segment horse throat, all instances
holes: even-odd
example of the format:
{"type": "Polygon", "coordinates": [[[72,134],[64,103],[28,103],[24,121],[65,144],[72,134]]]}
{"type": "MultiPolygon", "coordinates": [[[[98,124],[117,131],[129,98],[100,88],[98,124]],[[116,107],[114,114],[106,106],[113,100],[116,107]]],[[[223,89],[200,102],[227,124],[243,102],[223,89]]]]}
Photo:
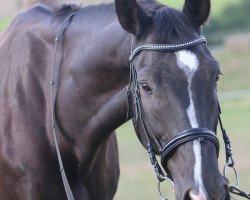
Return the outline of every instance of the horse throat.
{"type": "MultiPolygon", "coordinates": [[[[62,134],[72,139],[73,143],[82,143],[86,144],[88,140],[91,144],[99,146],[114,130],[126,121],[127,104],[126,101],[126,87],[128,83],[129,75],[129,71],[127,58],[129,53],[129,47],[125,48],[126,44],[126,41],[130,39],[127,35],[122,34],[120,38],[124,37],[124,46],[116,41],[112,44],[107,45],[106,41],[103,42],[103,47],[96,49],[92,47],[96,43],[90,44],[81,44],[73,49],[62,64],[60,73],[58,93],[56,101],[56,114],[58,123],[61,130],[62,134]],[[85,46],[85,51],[79,60],[79,62],[73,61],[75,55],[79,52],[81,47],[85,46]],[[95,54],[96,58],[93,58],[93,54],[95,54]],[[90,141],[98,141],[94,143],[90,141]]],[[[65,46],[64,49],[70,49],[65,46]]]]}

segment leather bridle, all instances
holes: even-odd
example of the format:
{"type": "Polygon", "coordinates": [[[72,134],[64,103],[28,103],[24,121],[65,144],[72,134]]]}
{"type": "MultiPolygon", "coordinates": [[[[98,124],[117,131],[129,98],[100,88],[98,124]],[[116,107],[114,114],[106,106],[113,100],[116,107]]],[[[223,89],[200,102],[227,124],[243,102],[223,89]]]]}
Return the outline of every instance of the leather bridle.
{"type": "MultiPolygon", "coordinates": [[[[211,141],[216,147],[217,157],[219,154],[219,142],[214,132],[206,128],[192,128],[179,133],[173,138],[164,146],[160,142],[156,137],[152,127],[150,125],[144,110],[141,99],[140,90],[139,84],[137,78],[137,73],[133,62],[136,56],[142,51],[155,51],[174,52],[179,50],[186,49],[193,47],[206,42],[204,35],[198,38],[189,42],[180,44],[172,45],[159,45],[151,44],[141,45],[135,48],[132,52],[130,56],[130,78],[129,85],[127,90],[128,106],[130,114],[132,118],[136,133],[142,143],[141,138],[138,128],[139,124],[142,126],[143,133],[147,139],[147,149],[151,159],[151,161],[154,166],[157,177],[159,181],[163,181],[166,176],[171,178],[170,174],[166,175],[164,173],[157,161],[156,154],[161,155],[161,161],[162,167],[169,158],[171,153],[173,153],[177,148],[185,143],[198,139],[207,140],[211,141]]],[[[166,167],[164,171],[168,171],[166,167]]]]}
{"type": "MultiPolygon", "coordinates": [[[[179,50],[188,49],[206,42],[205,36],[201,36],[189,42],[178,44],[149,44],[141,45],[137,46],[134,50],[131,47],[131,54],[129,58],[130,66],[130,75],[129,84],[127,90],[127,97],[128,107],[127,118],[131,117],[134,125],[135,131],[141,143],[143,144],[141,137],[141,134],[144,134],[144,136],[147,140],[147,149],[151,163],[154,168],[157,178],[159,181],[159,192],[162,199],[164,199],[161,194],[160,187],[160,183],[167,179],[173,183],[173,179],[171,175],[166,167],[166,163],[171,156],[178,147],[188,142],[196,140],[207,140],[213,143],[216,149],[217,157],[219,156],[219,141],[216,135],[216,127],[214,131],[204,128],[192,128],[179,133],[174,137],[164,146],[161,143],[156,136],[148,120],[142,104],[139,83],[137,77],[137,72],[134,65],[134,61],[136,56],[142,51],[153,51],[174,52],[179,50]],[[161,161],[161,166],[158,162],[156,155],[160,155],[161,161]],[[140,125],[142,132],[139,133],[138,125],[140,125]],[[161,167],[162,166],[165,169],[166,175],[163,171],[161,167]]],[[[233,168],[236,176],[237,182],[236,187],[230,186],[229,189],[230,192],[243,197],[250,199],[250,194],[244,192],[238,189],[238,175],[236,170],[234,167],[234,161],[232,157],[231,143],[227,134],[223,127],[220,115],[221,111],[218,101],[218,107],[219,111],[218,118],[219,123],[222,133],[225,145],[226,159],[226,164],[224,168],[224,176],[226,179],[226,168],[229,167],[233,168]]]]}

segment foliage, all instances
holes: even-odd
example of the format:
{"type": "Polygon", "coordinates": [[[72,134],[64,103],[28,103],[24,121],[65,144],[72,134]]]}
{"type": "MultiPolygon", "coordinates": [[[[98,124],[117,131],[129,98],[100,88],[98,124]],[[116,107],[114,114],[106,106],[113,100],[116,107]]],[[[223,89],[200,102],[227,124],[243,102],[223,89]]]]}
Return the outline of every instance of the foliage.
{"type": "MultiPolygon", "coordinates": [[[[240,4],[244,1],[249,1],[247,0],[236,0],[238,1],[232,0],[211,0],[212,10],[211,8],[211,13],[212,17],[219,17],[221,14],[222,10],[226,9],[224,8],[231,5],[233,6],[236,6],[240,4]]],[[[160,2],[165,4],[169,6],[171,6],[177,8],[182,8],[184,1],[185,0],[159,0],[160,2]]]]}
{"type": "Polygon", "coordinates": [[[210,44],[217,44],[222,42],[224,36],[229,34],[232,33],[246,31],[250,31],[250,11],[249,13],[250,6],[250,2],[249,0],[245,0],[240,3],[236,5],[234,4],[230,4],[225,7],[222,11],[220,15],[216,17],[213,17],[210,22],[210,26],[205,28],[204,31],[208,38],[210,44]]]}
{"type": "MultiPolygon", "coordinates": [[[[223,39],[226,35],[238,32],[246,31],[250,31],[250,11],[249,13],[250,7],[250,0],[222,0],[216,1],[218,0],[212,0],[212,12],[211,19],[209,23],[209,26],[204,28],[204,33],[207,37],[209,45],[216,45],[222,43],[223,39]]],[[[172,6],[177,8],[181,8],[183,4],[183,1],[169,0],[161,0],[161,2],[167,5],[172,6]]]]}

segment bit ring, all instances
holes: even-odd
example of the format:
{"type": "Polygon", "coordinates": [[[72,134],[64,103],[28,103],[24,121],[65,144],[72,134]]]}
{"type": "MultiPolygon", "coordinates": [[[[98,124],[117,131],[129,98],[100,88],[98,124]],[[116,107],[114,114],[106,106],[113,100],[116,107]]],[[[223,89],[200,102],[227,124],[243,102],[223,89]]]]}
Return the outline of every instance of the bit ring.
{"type": "Polygon", "coordinates": [[[238,188],[239,186],[239,181],[240,183],[238,173],[235,167],[234,166],[230,166],[230,164],[228,163],[224,166],[223,173],[224,177],[229,181],[229,179],[227,177],[227,168],[232,168],[236,179],[236,183],[235,187],[238,188]]]}
{"type": "Polygon", "coordinates": [[[161,182],[160,180],[158,183],[158,190],[161,200],[169,200],[166,198],[164,198],[161,190],[161,183],[167,180],[171,183],[174,188],[174,183],[173,182],[169,177],[165,176],[162,178],[165,179],[161,182]]]}

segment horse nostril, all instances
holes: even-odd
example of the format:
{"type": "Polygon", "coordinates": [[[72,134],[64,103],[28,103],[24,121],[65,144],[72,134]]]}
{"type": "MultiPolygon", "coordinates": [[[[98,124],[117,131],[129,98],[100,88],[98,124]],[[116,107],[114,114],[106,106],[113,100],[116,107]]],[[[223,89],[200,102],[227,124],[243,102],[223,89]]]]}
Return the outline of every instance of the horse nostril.
{"type": "Polygon", "coordinates": [[[191,192],[190,190],[188,194],[190,199],[191,200],[207,200],[207,199],[203,191],[201,191],[200,189],[199,194],[197,194],[191,190],[191,192]]]}

